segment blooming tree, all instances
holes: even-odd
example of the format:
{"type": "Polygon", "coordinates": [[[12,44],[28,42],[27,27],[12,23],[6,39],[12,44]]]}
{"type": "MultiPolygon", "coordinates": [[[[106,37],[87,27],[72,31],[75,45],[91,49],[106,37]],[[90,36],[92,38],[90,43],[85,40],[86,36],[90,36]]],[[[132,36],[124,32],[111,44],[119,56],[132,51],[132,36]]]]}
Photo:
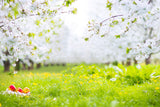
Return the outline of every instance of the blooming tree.
{"type": "MultiPolygon", "coordinates": [[[[127,58],[135,58],[138,60],[144,59],[150,57],[152,53],[156,53],[160,51],[159,42],[159,30],[160,23],[159,25],[160,19],[160,8],[159,10],[160,5],[160,1],[156,0],[107,0],[106,5],[107,10],[109,14],[108,13],[108,18],[105,18],[104,20],[97,22],[94,20],[89,22],[88,26],[89,30],[89,35],[93,36],[98,35],[99,35],[106,38],[110,44],[117,43],[114,45],[110,45],[107,47],[113,47],[112,50],[117,50],[118,46],[122,51],[120,52],[116,51],[114,52],[118,52],[117,55],[123,56],[127,58]],[[127,45],[123,45],[121,44],[126,44],[127,45]]],[[[86,42],[89,38],[85,38],[86,42]]]]}
{"type": "Polygon", "coordinates": [[[60,21],[58,16],[63,13],[75,13],[76,9],[71,10],[67,9],[75,0],[2,0],[0,3],[0,40],[1,38],[0,45],[0,63],[5,66],[5,71],[9,70],[9,66],[11,63],[14,67],[16,64],[14,63],[20,60],[23,60],[23,62],[27,62],[28,59],[33,60],[38,63],[43,61],[43,60],[47,59],[52,50],[50,45],[53,45],[50,40],[57,34],[56,31],[61,25],[62,24],[60,21]]]}

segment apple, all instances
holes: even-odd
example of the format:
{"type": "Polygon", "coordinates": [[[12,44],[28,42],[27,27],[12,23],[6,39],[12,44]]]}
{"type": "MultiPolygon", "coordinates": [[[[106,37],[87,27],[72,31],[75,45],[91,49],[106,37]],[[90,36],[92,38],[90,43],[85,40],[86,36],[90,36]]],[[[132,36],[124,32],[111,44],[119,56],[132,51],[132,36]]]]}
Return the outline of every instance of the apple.
{"type": "Polygon", "coordinates": [[[10,85],[9,88],[11,91],[16,91],[16,87],[14,85],[10,85]]]}
{"type": "Polygon", "coordinates": [[[24,93],[29,93],[30,92],[29,88],[25,87],[23,90],[24,93]]]}
{"type": "Polygon", "coordinates": [[[17,88],[17,91],[21,93],[23,93],[23,90],[21,88],[17,88]]]}

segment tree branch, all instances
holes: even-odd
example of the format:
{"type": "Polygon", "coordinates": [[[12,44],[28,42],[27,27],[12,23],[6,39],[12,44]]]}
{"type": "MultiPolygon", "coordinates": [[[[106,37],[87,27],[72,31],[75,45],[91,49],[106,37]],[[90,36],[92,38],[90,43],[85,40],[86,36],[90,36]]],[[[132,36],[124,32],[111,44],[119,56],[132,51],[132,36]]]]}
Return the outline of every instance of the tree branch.
{"type": "Polygon", "coordinates": [[[149,4],[154,0],[149,0],[148,3],[149,4]]]}
{"type": "Polygon", "coordinates": [[[122,15],[117,15],[110,17],[102,21],[100,24],[101,25],[106,21],[113,18],[121,16],[124,16],[122,15]]]}
{"type": "Polygon", "coordinates": [[[4,0],[2,0],[2,6],[4,6],[4,0]]]}

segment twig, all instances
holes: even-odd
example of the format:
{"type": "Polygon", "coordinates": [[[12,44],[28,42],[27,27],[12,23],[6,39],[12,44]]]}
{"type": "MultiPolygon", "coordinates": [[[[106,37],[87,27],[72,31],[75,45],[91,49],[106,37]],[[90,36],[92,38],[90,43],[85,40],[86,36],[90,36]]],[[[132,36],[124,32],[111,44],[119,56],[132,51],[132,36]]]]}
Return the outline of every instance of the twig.
{"type": "Polygon", "coordinates": [[[117,15],[110,17],[102,21],[100,24],[101,25],[106,21],[113,18],[121,16],[124,16],[122,15],[117,15]]]}
{"type": "Polygon", "coordinates": [[[2,0],[2,6],[4,6],[4,0],[2,0]]]}
{"type": "Polygon", "coordinates": [[[151,0],[149,0],[148,3],[149,4],[153,1],[151,0]]]}

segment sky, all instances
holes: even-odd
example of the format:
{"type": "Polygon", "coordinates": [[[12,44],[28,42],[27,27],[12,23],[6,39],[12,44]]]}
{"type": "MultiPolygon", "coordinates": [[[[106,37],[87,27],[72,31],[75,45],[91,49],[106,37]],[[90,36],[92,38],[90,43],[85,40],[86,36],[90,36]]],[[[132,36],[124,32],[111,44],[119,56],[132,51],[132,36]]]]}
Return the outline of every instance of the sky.
{"type": "Polygon", "coordinates": [[[88,63],[93,62],[102,62],[102,61],[104,57],[104,46],[105,41],[101,38],[94,38],[94,37],[89,41],[87,42],[83,39],[87,36],[87,32],[88,26],[87,28],[88,21],[95,19],[98,21],[100,21],[104,20],[107,16],[105,4],[106,4],[106,0],[78,0],[72,5],[73,9],[75,6],[77,9],[78,10],[76,15],[70,14],[69,15],[67,14],[63,17],[64,23],[64,29],[61,31],[64,32],[60,35],[63,35],[65,39],[62,40],[67,41],[63,43],[66,43],[64,47],[62,45],[62,48],[66,47],[64,48],[66,49],[62,49],[60,56],[57,60],[58,61],[60,61],[67,60],[67,62],[84,62],[88,63]],[[67,31],[67,32],[65,31],[66,29],[67,31]],[[66,46],[67,44],[67,48],[66,46]]]}
{"type": "Polygon", "coordinates": [[[105,15],[107,15],[105,6],[106,2],[106,0],[77,0],[73,5],[72,7],[76,7],[77,9],[78,10],[76,15],[70,14],[71,15],[66,15],[64,21],[65,23],[69,28],[72,32],[73,35],[82,37],[85,36],[85,35],[87,28],[88,21],[95,19],[98,21],[101,21],[105,19],[103,18],[108,17],[105,15]]]}

